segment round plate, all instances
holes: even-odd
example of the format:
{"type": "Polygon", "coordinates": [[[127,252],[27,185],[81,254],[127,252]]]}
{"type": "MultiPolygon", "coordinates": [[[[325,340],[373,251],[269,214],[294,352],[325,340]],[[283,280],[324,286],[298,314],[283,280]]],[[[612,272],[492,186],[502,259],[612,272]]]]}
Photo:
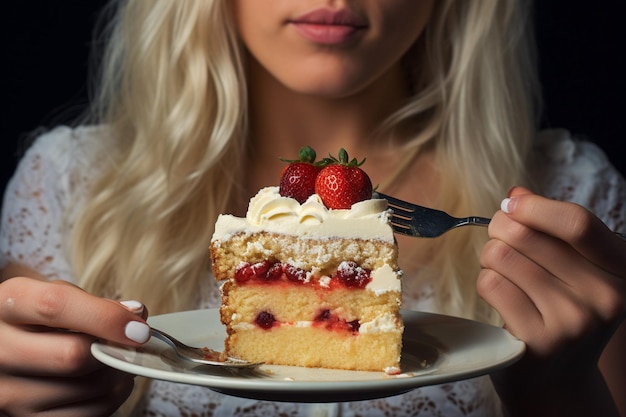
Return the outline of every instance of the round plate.
{"type": "MultiPolygon", "coordinates": [[[[254,399],[296,402],[331,402],[364,400],[396,395],[421,387],[479,376],[512,364],[522,356],[526,345],[503,329],[473,321],[442,315],[403,310],[402,314],[405,325],[401,365],[402,373],[398,375],[388,375],[383,372],[368,372],[270,365],[264,365],[255,371],[231,371],[221,368],[203,366],[179,360],[166,344],[153,338],[141,347],[136,348],[97,342],[92,345],[91,351],[98,360],[116,369],[150,378],[203,386],[226,394],[254,399]]],[[[148,323],[171,334],[187,344],[219,350],[223,349],[225,330],[219,319],[219,310],[210,308],[150,317],[148,323]]]]}

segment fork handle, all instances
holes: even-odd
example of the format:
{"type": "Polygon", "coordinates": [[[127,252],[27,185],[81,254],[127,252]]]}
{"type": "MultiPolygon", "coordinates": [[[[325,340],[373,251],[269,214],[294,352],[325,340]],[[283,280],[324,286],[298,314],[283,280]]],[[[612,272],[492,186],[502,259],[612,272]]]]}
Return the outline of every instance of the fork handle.
{"type": "Polygon", "coordinates": [[[456,226],[473,225],[488,226],[491,220],[490,218],[481,217],[475,216],[469,216],[471,217],[460,218],[456,226]]]}
{"type": "MultiPolygon", "coordinates": [[[[487,218],[475,216],[468,217],[459,219],[458,226],[471,225],[477,225],[488,226],[491,220],[490,218],[487,218]]],[[[626,234],[618,232],[614,232],[614,234],[626,242],[626,234]]]]}

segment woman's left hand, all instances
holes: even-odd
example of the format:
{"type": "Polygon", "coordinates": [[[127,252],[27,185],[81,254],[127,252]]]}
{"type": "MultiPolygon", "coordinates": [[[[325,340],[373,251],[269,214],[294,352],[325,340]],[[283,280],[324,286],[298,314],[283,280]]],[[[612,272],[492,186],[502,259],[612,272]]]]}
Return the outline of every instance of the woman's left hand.
{"type": "MultiPolygon", "coordinates": [[[[598,360],[605,347],[626,316],[626,242],[612,232],[595,216],[579,205],[549,200],[518,186],[503,203],[503,210],[495,214],[489,228],[490,241],[486,244],[481,255],[482,270],[477,283],[479,294],[500,313],[508,330],[527,344],[525,357],[509,368],[491,375],[496,388],[510,414],[531,415],[618,415],[598,366],[598,360]],[[544,408],[540,413],[535,407],[544,408]]],[[[626,384],[626,371],[620,372],[622,381],[606,381],[610,384],[626,384]]],[[[622,393],[625,385],[618,385],[613,392],[622,393]]],[[[612,365],[624,368],[626,360],[620,362],[612,365]]]]}

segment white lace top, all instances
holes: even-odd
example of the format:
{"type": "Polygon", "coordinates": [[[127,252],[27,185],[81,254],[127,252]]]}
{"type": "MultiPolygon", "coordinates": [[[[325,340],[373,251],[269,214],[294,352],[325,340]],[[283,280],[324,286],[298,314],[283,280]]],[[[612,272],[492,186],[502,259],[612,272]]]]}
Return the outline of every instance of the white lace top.
{"type": "MultiPolygon", "coordinates": [[[[74,281],[72,273],[62,249],[61,218],[69,203],[84,195],[89,184],[106,162],[106,130],[98,127],[85,127],[74,129],[59,127],[37,139],[20,163],[6,190],[0,232],[0,268],[11,260],[27,265],[50,277],[74,281]]],[[[347,416],[483,416],[499,415],[497,400],[487,376],[457,382],[421,388],[399,396],[371,401],[331,404],[313,404],[279,403],[240,399],[217,393],[205,388],[153,380],[148,392],[145,408],[139,415],[154,416],[347,416]]],[[[539,134],[536,149],[536,171],[541,193],[549,197],[577,202],[594,211],[613,229],[622,232],[626,231],[626,183],[619,173],[609,165],[603,153],[592,143],[574,140],[567,131],[553,130],[539,134]]],[[[208,278],[200,292],[204,296],[197,308],[215,308],[219,306],[219,294],[215,280],[208,278]]],[[[404,308],[432,311],[432,293],[404,294],[404,308]]]]}

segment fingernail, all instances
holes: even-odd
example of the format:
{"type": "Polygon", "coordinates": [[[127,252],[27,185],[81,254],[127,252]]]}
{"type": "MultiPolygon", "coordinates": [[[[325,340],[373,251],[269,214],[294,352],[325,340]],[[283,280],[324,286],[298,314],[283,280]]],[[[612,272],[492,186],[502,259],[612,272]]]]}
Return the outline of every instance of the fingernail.
{"type": "Polygon", "coordinates": [[[125,330],[125,334],[127,338],[135,342],[140,343],[145,343],[150,337],[150,329],[148,325],[144,323],[135,321],[131,321],[126,325],[125,330]]]}
{"type": "Polygon", "coordinates": [[[500,207],[503,212],[509,214],[513,211],[518,201],[514,198],[506,198],[502,200],[500,207]]]}
{"type": "Polygon", "coordinates": [[[144,311],[144,306],[141,302],[133,300],[128,300],[130,301],[122,301],[119,303],[123,305],[127,308],[132,312],[136,314],[140,314],[144,311]]]}

